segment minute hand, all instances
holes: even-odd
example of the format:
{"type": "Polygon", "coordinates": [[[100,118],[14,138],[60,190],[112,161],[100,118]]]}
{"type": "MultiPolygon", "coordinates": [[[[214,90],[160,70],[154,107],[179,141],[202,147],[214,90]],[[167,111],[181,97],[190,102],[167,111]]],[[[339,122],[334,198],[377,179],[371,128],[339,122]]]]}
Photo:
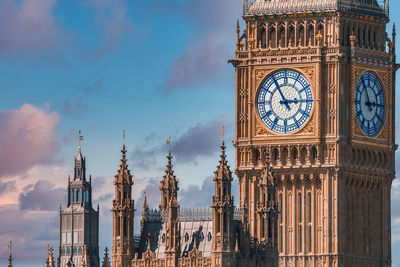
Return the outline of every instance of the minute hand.
{"type": "Polygon", "coordinates": [[[274,77],[274,82],[282,98],[282,101],[279,103],[284,104],[285,104],[286,108],[290,110],[290,106],[289,106],[288,102],[284,96],[281,90],[279,85],[275,79],[274,77]]]}

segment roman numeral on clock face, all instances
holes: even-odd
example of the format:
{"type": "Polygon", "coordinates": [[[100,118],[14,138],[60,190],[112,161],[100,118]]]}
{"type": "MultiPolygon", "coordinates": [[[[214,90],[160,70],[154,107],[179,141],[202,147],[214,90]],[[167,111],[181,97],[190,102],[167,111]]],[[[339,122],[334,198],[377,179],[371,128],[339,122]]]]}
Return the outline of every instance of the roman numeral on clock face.
{"type": "Polygon", "coordinates": [[[309,82],[301,73],[293,70],[285,69],[271,74],[260,87],[257,97],[257,104],[260,117],[266,127],[272,131],[279,134],[287,134],[292,133],[302,128],[307,122],[311,116],[314,103],[313,92],[309,82]]]}

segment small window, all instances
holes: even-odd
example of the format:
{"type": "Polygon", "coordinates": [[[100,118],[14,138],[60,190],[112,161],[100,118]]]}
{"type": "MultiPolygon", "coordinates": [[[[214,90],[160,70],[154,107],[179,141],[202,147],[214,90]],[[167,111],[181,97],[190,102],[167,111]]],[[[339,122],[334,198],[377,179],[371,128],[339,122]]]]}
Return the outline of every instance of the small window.
{"type": "Polygon", "coordinates": [[[212,238],[212,236],[210,232],[208,234],[208,241],[210,242],[212,238]]]}
{"type": "Polygon", "coordinates": [[[204,239],[204,235],[203,232],[201,232],[200,237],[200,241],[201,243],[204,239]]]}
{"type": "Polygon", "coordinates": [[[162,243],[165,243],[165,234],[163,234],[162,237],[162,243]]]}

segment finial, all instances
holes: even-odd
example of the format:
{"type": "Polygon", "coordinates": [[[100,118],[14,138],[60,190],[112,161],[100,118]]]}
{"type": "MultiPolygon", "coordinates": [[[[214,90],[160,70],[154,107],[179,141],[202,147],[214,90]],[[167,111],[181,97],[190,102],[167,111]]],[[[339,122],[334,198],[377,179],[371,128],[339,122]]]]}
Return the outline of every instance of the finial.
{"type": "Polygon", "coordinates": [[[80,134],[82,133],[80,129],[79,131],[79,145],[78,149],[79,147],[79,152],[81,152],[81,141],[83,141],[83,136],[80,134]]]}
{"type": "Polygon", "coordinates": [[[167,145],[168,143],[169,147],[169,154],[171,154],[171,137],[170,135],[166,142],[167,145]]]}
{"type": "Polygon", "coordinates": [[[224,129],[224,125],[223,125],[221,130],[220,131],[221,136],[222,134],[222,140],[224,144],[224,136],[225,130],[224,129]]]}
{"type": "Polygon", "coordinates": [[[11,256],[12,252],[12,242],[10,239],[8,247],[10,256],[11,256]]]}
{"type": "Polygon", "coordinates": [[[9,263],[8,267],[13,267],[12,262],[13,258],[12,257],[12,243],[11,239],[8,246],[9,252],[9,263]]]}
{"type": "Polygon", "coordinates": [[[123,130],[123,144],[125,147],[125,130],[123,130]]]}

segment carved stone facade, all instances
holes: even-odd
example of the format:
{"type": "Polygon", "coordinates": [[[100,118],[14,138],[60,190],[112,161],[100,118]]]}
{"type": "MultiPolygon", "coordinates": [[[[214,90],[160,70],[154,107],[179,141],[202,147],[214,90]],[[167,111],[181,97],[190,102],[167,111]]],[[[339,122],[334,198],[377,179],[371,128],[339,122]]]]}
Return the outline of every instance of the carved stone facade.
{"type": "MultiPolygon", "coordinates": [[[[265,234],[259,241],[251,238],[248,229],[243,228],[242,219],[242,212],[235,208],[231,191],[232,174],[227,163],[225,152],[226,148],[224,142],[221,147],[220,161],[214,174],[215,193],[212,199],[211,209],[181,209],[178,203],[178,182],[174,174],[172,162],[171,150],[167,157],[168,161],[164,175],[160,185],[161,203],[158,210],[150,210],[145,196],[143,207],[140,229],[140,237],[134,248],[135,256],[132,254],[123,261],[117,251],[113,250],[113,267],[178,267],[201,266],[216,267],[263,266],[277,266],[278,261],[277,252],[277,225],[278,211],[274,195],[276,188],[276,180],[271,168],[265,163],[265,168],[258,174],[261,178],[260,190],[263,194],[258,203],[260,208],[259,212],[265,234]]],[[[126,164],[126,160],[122,160],[122,165],[125,173],[129,173],[126,164]]],[[[118,221],[114,219],[114,230],[118,221]]],[[[132,187],[133,181],[125,186],[132,187]]],[[[114,231],[114,241],[118,237],[114,231]]],[[[133,205],[129,212],[133,214],[133,205]]],[[[129,226],[129,231],[133,231],[133,227],[129,226]]],[[[126,151],[124,147],[123,156],[126,151]]],[[[121,188],[116,185],[116,189],[121,188]]]]}
{"type": "Polygon", "coordinates": [[[121,163],[114,181],[115,193],[115,198],[112,203],[113,225],[113,235],[112,258],[112,267],[129,266],[131,260],[134,254],[134,235],[133,231],[134,227],[133,223],[134,221],[134,201],[132,198],[132,191],[133,181],[127,164],[125,143],[121,151],[122,153],[121,163]]]}
{"type": "MultiPolygon", "coordinates": [[[[395,60],[395,29],[391,41],[387,36],[388,6],[379,6],[377,1],[285,0],[278,1],[256,0],[252,2],[245,1],[244,12],[245,28],[243,32],[237,27],[236,59],[230,61],[236,69],[236,160],[236,171],[240,184],[240,207],[243,212],[243,222],[248,229],[252,238],[259,240],[266,231],[261,229],[258,202],[260,198],[260,173],[268,150],[271,156],[271,164],[276,177],[276,198],[279,211],[277,240],[278,238],[279,266],[391,266],[390,190],[395,174],[394,152],[397,148],[394,139],[394,80],[397,67],[395,60]],[[278,133],[266,126],[259,114],[257,97],[266,80],[280,70],[295,70],[307,79],[312,89],[314,106],[307,122],[292,133],[278,133]],[[366,71],[376,74],[382,86],[386,111],[382,127],[376,135],[369,137],[360,129],[355,108],[355,95],[357,82],[366,71]]],[[[279,104],[289,103],[282,99],[279,104]]]]}
{"type": "Polygon", "coordinates": [[[60,228],[59,239],[60,243],[59,248],[58,267],[82,267],[83,257],[86,257],[86,260],[91,262],[90,267],[99,267],[99,248],[98,244],[99,232],[99,209],[94,210],[92,206],[92,190],[91,175],[88,182],[86,179],[86,160],[82,155],[80,145],[79,152],[75,159],[74,176],[73,180],[68,179],[68,195],[66,208],[62,211],[60,205],[60,228]]]}

